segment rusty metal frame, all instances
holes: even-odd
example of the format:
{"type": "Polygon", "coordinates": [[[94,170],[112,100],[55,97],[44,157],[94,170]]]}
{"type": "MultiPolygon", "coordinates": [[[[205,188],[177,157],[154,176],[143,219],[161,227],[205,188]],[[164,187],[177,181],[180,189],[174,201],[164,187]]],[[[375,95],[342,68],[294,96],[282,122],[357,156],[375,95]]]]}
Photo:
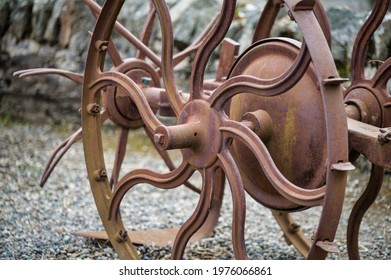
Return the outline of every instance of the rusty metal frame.
{"type": "MultiPolygon", "coordinates": [[[[41,181],[42,187],[62,157],[75,142],[83,140],[87,171],[94,199],[108,238],[121,259],[135,259],[139,257],[123,224],[120,213],[121,201],[129,190],[143,182],[162,189],[173,189],[183,185],[199,193],[199,202],[193,213],[178,231],[170,230],[176,236],[172,251],[173,259],[181,259],[187,244],[193,235],[211,236],[219,216],[226,176],[232,195],[232,240],[235,258],[247,259],[244,234],[246,214],[245,191],[270,210],[287,238],[307,259],[325,259],[328,253],[339,251],[333,242],[342,210],[348,171],[354,169],[353,163],[361,153],[374,165],[367,188],[352,210],[347,231],[349,258],[359,259],[358,241],[360,224],[365,214],[376,198],[382,185],[384,169],[390,169],[391,115],[390,111],[391,97],[386,90],[391,73],[391,59],[385,61],[371,80],[364,77],[365,55],[371,37],[382,21],[390,4],[390,0],[376,2],[372,13],[359,32],[353,49],[351,84],[347,89],[342,84],[348,80],[339,77],[330,49],[331,35],[326,14],[320,0],[269,0],[254,32],[253,44],[238,57],[238,44],[225,37],[232,22],[236,6],[236,0],[224,0],[220,11],[203,32],[186,50],[174,55],[172,23],[166,1],[152,0],[149,13],[139,39],[116,20],[124,0],[107,0],[103,7],[91,0],[83,0],[98,20],[92,33],[84,75],[56,69],[33,69],[15,72],[20,77],[52,74],[60,75],[83,85],[81,110],[83,126],[67,139],[55,150],[44,171],[41,181]],[[305,127],[295,123],[295,129],[286,133],[285,138],[299,137],[305,133],[313,133],[312,138],[321,135],[325,138],[321,148],[312,148],[311,153],[324,153],[326,159],[319,170],[310,176],[312,186],[291,181],[285,167],[293,162],[278,164],[279,155],[268,144],[275,143],[295,149],[300,145],[292,145],[284,140],[276,141],[277,134],[273,129],[273,122],[282,121],[289,125],[289,118],[278,120],[270,111],[295,106],[288,97],[302,96],[297,92],[302,82],[315,97],[299,100],[300,104],[310,106],[313,98],[317,98],[322,108],[316,112],[312,110],[306,117],[308,122],[315,118],[322,119],[322,133],[306,131],[305,127]],[[170,171],[162,174],[145,169],[132,170],[120,179],[120,174],[129,132],[142,126],[170,171]],[[271,28],[282,5],[288,7],[290,18],[296,22],[304,37],[303,44],[287,38],[269,38],[271,28]],[[113,170],[110,179],[107,173],[101,140],[101,125],[110,118],[120,128],[113,170]],[[311,240],[305,237],[290,213],[314,206],[322,206],[321,217],[311,240]],[[295,54],[290,67],[276,64],[268,65],[267,75],[280,71],[278,76],[264,78],[247,70],[257,68],[257,63],[269,63],[269,57],[259,54],[269,47],[279,49],[281,59],[295,54]],[[189,94],[178,91],[174,73],[175,65],[195,52],[189,84],[189,94]],[[134,58],[123,59],[110,36],[114,30],[136,47],[137,53],[134,58]],[[221,44],[221,59],[215,80],[204,80],[205,69],[212,53],[221,44]],[[161,58],[148,47],[156,17],[158,18],[162,37],[161,58]],[[163,115],[176,116],[177,125],[166,126],[155,116],[158,111],[163,115]],[[183,161],[178,167],[174,165],[167,151],[174,149],[181,151],[183,161]],[[187,181],[196,170],[202,175],[201,190],[187,181]],[[110,55],[114,67],[108,71],[104,71],[105,55],[110,55]],[[273,104],[269,109],[254,109],[249,103],[261,104],[273,104]],[[240,154],[252,157],[255,166],[247,166],[240,154]],[[265,178],[262,184],[252,178],[254,172],[263,174],[265,178]],[[279,200],[279,205],[269,202],[270,198],[279,200]],[[246,99],[249,95],[256,99],[246,99]]],[[[308,176],[298,172],[298,177],[308,176]]],[[[300,144],[310,146],[308,141],[300,144]]]]}

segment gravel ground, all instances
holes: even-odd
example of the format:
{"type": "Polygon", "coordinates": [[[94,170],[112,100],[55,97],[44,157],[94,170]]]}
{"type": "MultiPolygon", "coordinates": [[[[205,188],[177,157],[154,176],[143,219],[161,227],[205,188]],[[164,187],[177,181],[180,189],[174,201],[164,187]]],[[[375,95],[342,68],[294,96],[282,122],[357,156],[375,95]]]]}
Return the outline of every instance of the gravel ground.
{"type": "MultiPolygon", "coordinates": [[[[101,242],[74,236],[70,232],[86,230],[90,231],[103,229],[92,198],[87,179],[81,143],[76,144],[63,159],[44,188],[38,186],[40,174],[52,151],[74,128],[70,127],[54,127],[43,124],[37,125],[0,122],[0,259],[118,259],[117,255],[110,246],[101,242]]],[[[197,202],[197,195],[185,188],[180,188],[169,191],[161,191],[148,186],[141,186],[134,189],[124,202],[122,212],[124,217],[129,217],[127,226],[132,230],[179,226],[189,217],[197,202]],[[133,202],[131,209],[130,205],[130,198],[133,202]]],[[[269,211],[247,197],[247,210],[246,240],[249,257],[253,259],[303,259],[292,246],[288,246],[269,211]]],[[[368,213],[362,225],[360,244],[362,257],[366,259],[391,259],[391,219],[390,215],[391,187],[390,176],[386,176],[381,194],[373,207],[368,213]]],[[[224,198],[221,216],[214,236],[188,246],[185,259],[233,259],[233,253],[230,242],[231,222],[230,194],[227,192],[224,198]]],[[[329,259],[347,259],[345,233],[349,211],[366,184],[368,177],[367,165],[362,164],[361,168],[350,174],[346,201],[336,241],[342,253],[330,255],[329,259]]],[[[137,131],[131,134],[128,151],[131,155],[126,158],[124,169],[127,170],[143,166],[164,172],[165,167],[154,152],[142,131],[137,131]]],[[[138,246],[139,253],[146,259],[168,259],[170,247],[138,246]]],[[[295,215],[302,225],[303,230],[309,233],[314,230],[320,209],[316,208],[295,215]]],[[[111,162],[115,141],[115,130],[108,127],[105,131],[107,161],[111,162]]]]}

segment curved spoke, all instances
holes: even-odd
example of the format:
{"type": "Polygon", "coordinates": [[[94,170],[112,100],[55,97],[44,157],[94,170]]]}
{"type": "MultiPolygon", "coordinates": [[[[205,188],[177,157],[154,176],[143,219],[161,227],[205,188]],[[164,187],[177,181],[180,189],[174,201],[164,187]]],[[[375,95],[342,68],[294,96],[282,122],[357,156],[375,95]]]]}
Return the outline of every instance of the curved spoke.
{"type": "Polygon", "coordinates": [[[137,84],[130,78],[124,74],[114,71],[110,71],[101,74],[89,87],[96,95],[100,89],[106,86],[111,86],[114,84],[123,88],[136,105],[143,120],[147,128],[153,133],[157,127],[162,124],[160,122],[157,118],[148,104],[148,102],[144,94],[137,84]]]}
{"type": "Polygon", "coordinates": [[[67,78],[79,84],[83,84],[83,76],[84,75],[60,69],[44,68],[37,68],[33,69],[30,69],[18,71],[13,74],[13,76],[19,76],[20,78],[32,76],[47,75],[51,75],[51,74],[55,75],[59,75],[67,78]]]}
{"type": "Polygon", "coordinates": [[[355,42],[352,54],[351,67],[352,71],[351,72],[352,81],[356,83],[357,82],[365,80],[365,76],[364,71],[366,58],[365,54],[367,50],[369,43],[371,37],[377,29],[381,23],[388,9],[391,0],[378,0],[375,5],[374,9],[373,9],[371,14],[367,20],[359,31],[358,35],[355,42]]]}
{"type": "Polygon", "coordinates": [[[113,165],[112,175],[110,179],[110,185],[112,188],[117,184],[121,167],[126,153],[126,148],[128,137],[129,129],[125,128],[121,128],[120,133],[117,144],[115,155],[114,166],[113,165]]]}
{"type": "Polygon", "coordinates": [[[231,137],[240,141],[250,149],[258,161],[260,166],[270,182],[280,194],[291,201],[304,206],[315,206],[322,204],[325,192],[325,187],[312,190],[303,189],[289,182],[277,168],[266,147],[256,134],[254,133],[248,128],[240,123],[232,121],[226,121],[220,129],[223,132],[227,134],[227,136],[231,137]]]}
{"type": "Polygon", "coordinates": [[[199,230],[206,220],[208,216],[212,201],[213,193],[214,177],[215,169],[211,168],[202,170],[202,175],[203,181],[202,188],[200,196],[199,201],[195,210],[191,217],[183,224],[178,233],[175,239],[172,250],[172,259],[180,259],[183,257],[184,251],[188,242],[193,235],[199,230]]]}
{"type": "Polygon", "coordinates": [[[391,77],[391,58],[388,58],[381,66],[378,70],[373,78],[372,77],[371,83],[373,88],[375,88],[379,87],[383,89],[385,89],[387,88],[387,84],[389,81],[391,77]]]}
{"type": "Polygon", "coordinates": [[[205,95],[203,92],[203,86],[204,74],[209,57],[218,45],[224,38],[226,34],[234,16],[236,4],[236,0],[224,0],[218,21],[211,32],[207,36],[203,41],[200,47],[197,52],[193,65],[192,72],[190,79],[190,100],[199,99],[206,99],[205,95]]]}
{"type": "Polygon", "coordinates": [[[218,156],[221,167],[224,171],[228,179],[232,195],[233,210],[232,225],[232,239],[233,247],[236,259],[248,259],[247,255],[245,243],[245,238],[244,234],[245,226],[246,208],[245,193],[240,173],[232,156],[229,151],[227,147],[224,147],[222,151],[218,156]]]}
{"type": "Polygon", "coordinates": [[[347,232],[347,244],[349,259],[360,259],[358,239],[359,235],[359,231],[361,222],[364,216],[367,211],[375,201],[378,195],[382,185],[383,181],[384,172],[384,168],[372,164],[371,176],[367,186],[364,192],[359,199],[355,204],[350,214],[347,232]]]}
{"type": "Polygon", "coordinates": [[[109,220],[117,220],[119,213],[119,207],[123,198],[127,192],[137,184],[146,183],[144,184],[149,184],[161,189],[171,189],[179,186],[188,180],[194,172],[194,168],[193,170],[188,163],[183,162],[177,169],[168,173],[164,174],[157,173],[150,170],[142,169],[136,170],[129,173],[122,178],[118,183],[111,197],[110,203],[109,214],[109,220]]]}
{"type": "Polygon", "coordinates": [[[274,96],[282,94],[286,92],[296,85],[306,72],[311,61],[310,55],[305,44],[303,44],[301,48],[298,42],[291,39],[278,39],[275,38],[271,39],[266,39],[258,42],[258,44],[266,43],[271,40],[283,40],[301,49],[295,61],[287,71],[278,77],[273,79],[264,79],[253,76],[243,75],[232,77],[225,82],[215,90],[210,99],[211,107],[221,110],[230,99],[234,96],[241,93],[249,93],[261,96],[274,96]]]}
{"type": "Polygon", "coordinates": [[[176,116],[179,116],[181,110],[185,104],[185,102],[180,95],[176,87],[174,72],[173,57],[174,44],[173,31],[172,23],[167,5],[165,1],[152,0],[154,4],[158,14],[160,22],[162,37],[162,58],[161,71],[168,99],[174,112],[176,116]]]}

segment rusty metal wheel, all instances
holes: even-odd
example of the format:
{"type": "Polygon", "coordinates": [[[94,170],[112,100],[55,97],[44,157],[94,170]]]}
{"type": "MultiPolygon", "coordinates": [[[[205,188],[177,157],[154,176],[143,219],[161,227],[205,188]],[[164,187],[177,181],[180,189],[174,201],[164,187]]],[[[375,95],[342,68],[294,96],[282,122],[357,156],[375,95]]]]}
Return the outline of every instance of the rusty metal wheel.
{"type": "MultiPolygon", "coordinates": [[[[281,229],[288,244],[291,244],[306,258],[311,247],[311,242],[310,238],[306,237],[302,231],[300,226],[291,213],[272,209],[271,211],[281,229]]],[[[273,26],[279,13],[280,13],[284,6],[284,1],[278,0],[271,0],[266,3],[254,33],[253,40],[253,45],[247,52],[252,52],[254,53],[247,56],[253,56],[256,51],[250,49],[256,49],[256,42],[269,38],[273,26]]],[[[297,54],[295,49],[293,56],[286,53],[291,58],[288,62],[290,66],[290,70],[286,72],[286,74],[279,77],[281,85],[282,84],[292,79],[292,75],[293,75],[300,71],[299,67],[303,67],[300,69],[307,69],[310,60],[305,43],[302,45],[294,41],[274,40],[275,42],[279,41],[279,45],[286,43],[287,44],[291,43],[291,47],[295,46],[296,49],[300,49],[300,53],[297,54]],[[300,59],[294,59],[297,55],[300,59]],[[295,64],[291,64],[294,60],[295,64]]],[[[320,0],[315,0],[313,11],[322,29],[328,45],[331,46],[331,32],[328,21],[327,15],[320,0]]],[[[256,196],[255,199],[259,201],[256,197],[261,194],[256,194],[257,186],[250,187],[250,193],[252,193],[256,196]]],[[[285,168],[285,172],[290,172],[292,177],[292,172],[296,173],[291,166],[291,168],[285,168]]],[[[301,164],[300,165],[294,164],[294,166],[301,166],[301,170],[297,174],[303,175],[303,168],[301,164]]],[[[305,111],[309,107],[305,106],[301,110],[305,111]]],[[[311,76],[314,77],[314,71],[312,70],[311,76]]],[[[317,109],[322,110],[319,106],[319,99],[317,109]]],[[[276,144],[273,149],[279,146],[276,144]]],[[[265,181],[264,176],[261,180],[265,181]]],[[[292,15],[290,19],[294,20],[292,15]]],[[[258,50],[258,52],[262,52],[262,50],[258,50]]],[[[285,50],[285,52],[289,52],[289,50],[285,50]]],[[[280,55],[282,58],[284,55],[280,55]]],[[[308,167],[308,162],[306,166],[308,167]]]]}
{"type": "MultiPolygon", "coordinates": [[[[263,52],[268,43],[284,52],[277,60],[287,60],[295,65],[292,55],[302,59],[305,52],[300,56],[298,46],[294,42],[287,40],[263,42],[250,48],[233,68],[231,77],[209,95],[203,90],[203,82],[206,65],[211,54],[223,39],[230,25],[235,12],[236,1],[224,1],[220,17],[197,51],[190,80],[190,93],[188,99],[184,99],[177,89],[173,72],[173,34],[168,10],[164,1],[153,0],[160,23],[163,41],[161,67],[165,93],[178,120],[177,126],[164,126],[156,117],[141,87],[130,77],[120,72],[103,70],[105,54],[110,37],[123,2],[118,0],[108,0],[102,10],[93,33],[88,55],[86,71],[84,78],[82,107],[83,141],[89,180],[99,213],[109,238],[120,258],[139,258],[127,234],[120,213],[121,202],[126,193],[137,184],[146,183],[162,189],[170,189],[181,186],[195,171],[199,171],[203,180],[199,202],[193,214],[178,232],[172,250],[172,258],[181,258],[188,241],[207,221],[209,212],[215,205],[214,194],[221,192],[222,173],[227,176],[232,194],[233,211],[232,238],[235,257],[239,259],[247,258],[244,236],[245,213],[245,183],[250,175],[241,166],[245,165],[239,157],[241,152],[235,151],[241,142],[254,158],[253,164],[260,167],[270,186],[259,186],[254,192],[246,188],[254,197],[260,192],[260,202],[273,209],[292,211],[319,205],[323,206],[322,215],[307,258],[325,258],[332,245],[341,212],[348,168],[347,126],[340,85],[342,81],[338,75],[326,39],[313,11],[314,1],[284,1],[303,34],[312,63],[300,72],[291,74],[281,73],[279,65],[273,62],[272,55],[265,55],[263,62],[278,70],[266,77],[252,73],[253,64],[249,63],[248,73],[240,69],[246,55],[256,53],[259,47],[263,52]],[[175,170],[162,174],[146,169],[132,170],[122,177],[112,191],[106,175],[106,168],[102,150],[101,123],[95,111],[91,112],[91,108],[101,103],[102,89],[114,86],[120,88],[134,103],[148,131],[154,135],[154,141],[160,150],[176,149],[182,151],[183,163],[175,170]],[[325,140],[318,142],[324,151],[322,176],[316,174],[309,178],[316,183],[298,186],[288,180],[294,180],[282,173],[264,142],[269,137],[274,137],[275,128],[268,134],[269,120],[276,126],[277,119],[265,109],[251,110],[245,100],[248,93],[254,95],[262,101],[289,96],[298,102],[306,102],[295,97],[295,88],[308,82],[312,91],[305,96],[317,103],[319,110],[304,115],[304,120],[311,123],[314,118],[320,118],[324,125],[321,129],[325,140]],[[227,104],[231,101],[232,108],[239,108],[242,100],[245,114],[238,113],[238,120],[230,119],[225,112],[227,104]],[[272,196],[274,203],[268,204],[267,195],[272,196]],[[325,178],[325,186],[318,184],[325,178]],[[285,78],[289,83],[278,83],[285,78]]],[[[299,143],[303,134],[312,132],[304,131],[292,124],[286,136],[288,141],[293,138],[299,143]]],[[[294,106],[290,100],[283,107],[294,106]]],[[[312,134],[311,140],[320,136],[312,134]]],[[[256,59],[262,59],[262,53],[256,59]]]]}
{"type": "Polygon", "coordinates": [[[351,66],[351,85],[344,91],[345,101],[348,109],[349,123],[349,128],[351,136],[349,142],[352,161],[356,159],[360,154],[364,155],[372,164],[372,169],[370,178],[367,187],[354,206],[350,215],[347,232],[347,243],[349,259],[360,259],[359,246],[359,235],[360,225],[364,216],[367,211],[375,201],[380,191],[383,181],[384,172],[385,168],[390,169],[390,160],[386,155],[386,149],[382,146],[390,140],[390,129],[385,128],[391,126],[391,112],[389,109],[391,105],[391,96],[389,93],[389,81],[391,77],[391,57],[382,63],[373,77],[366,77],[365,73],[365,69],[367,58],[366,54],[370,43],[371,38],[382,22],[386,14],[390,4],[390,0],[383,1],[377,0],[372,12],[360,30],[355,41],[352,55],[351,66]],[[369,137],[362,131],[371,131],[373,136],[369,137]]]}
{"type": "MultiPolygon", "coordinates": [[[[117,33],[128,41],[135,47],[136,53],[135,57],[123,59],[112,38],[108,41],[97,42],[96,47],[103,51],[108,51],[112,66],[111,71],[125,74],[137,83],[141,87],[150,107],[155,114],[159,111],[160,116],[172,116],[173,112],[160,86],[161,70],[161,64],[160,59],[149,47],[156,16],[155,6],[151,5],[139,38],[132,34],[119,22],[115,22],[114,27],[117,33]]],[[[109,120],[119,127],[118,137],[113,166],[111,170],[110,184],[111,188],[117,184],[123,161],[125,157],[129,133],[140,128],[146,128],[134,103],[121,87],[108,86],[102,89],[102,104],[91,104],[88,109],[91,114],[100,115],[100,120],[102,124],[109,120]]],[[[84,137],[81,128],[67,138],[55,149],[42,174],[40,185],[44,186],[54,169],[69,149],[84,137]]],[[[40,68],[18,71],[13,75],[21,77],[45,75],[59,75],[67,78],[79,84],[83,84],[84,75],[58,69],[40,68]]],[[[215,18],[189,47],[174,56],[173,64],[177,65],[197,50],[202,40],[215,22],[215,18]]],[[[211,236],[218,219],[220,207],[218,205],[213,211],[212,217],[207,224],[199,234],[198,238],[211,236]]],[[[102,8],[93,0],[83,0],[96,18],[100,15],[102,8]]],[[[169,154],[165,151],[157,150],[169,170],[174,170],[175,166],[169,154]]],[[[107,237],[101,232],[85,232],[81,231],[74,234],[101,239],[107,237]]],[[[138,234],[137,241],[141,243],[151,241],[150,237],[144,238],[144,234],[138,234]]],[[[199,189],[189,182],[184,182],[185,186],[195,192],[200,193],[199,189]]],[[[155,238],[161,238],[160,234],[169,236],[171,229],[166,232],[154,232],[155,238]]],[[[146,135],[153,141],[153,136],[150,131],[146,129],[146,135]]],[[[218,193],[215,200],[221,200],[222,193],[218,193]]],[[[216,183],[223,185],[223,179],[216,183]]]]}

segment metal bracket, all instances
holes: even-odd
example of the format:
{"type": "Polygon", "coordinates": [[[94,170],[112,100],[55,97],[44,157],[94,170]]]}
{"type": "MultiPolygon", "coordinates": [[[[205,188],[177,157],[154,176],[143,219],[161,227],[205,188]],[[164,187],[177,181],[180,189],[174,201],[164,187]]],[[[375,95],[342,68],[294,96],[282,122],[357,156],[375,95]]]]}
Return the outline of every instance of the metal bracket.
{"type": "Polygon", "coordinates": [[[390,142],[391,140],[391,128],[382,128],[378,131],[380,131],[380,134],[378,136],[378,141],[379,141],[381,145],[383,145],[390,142]]]}

